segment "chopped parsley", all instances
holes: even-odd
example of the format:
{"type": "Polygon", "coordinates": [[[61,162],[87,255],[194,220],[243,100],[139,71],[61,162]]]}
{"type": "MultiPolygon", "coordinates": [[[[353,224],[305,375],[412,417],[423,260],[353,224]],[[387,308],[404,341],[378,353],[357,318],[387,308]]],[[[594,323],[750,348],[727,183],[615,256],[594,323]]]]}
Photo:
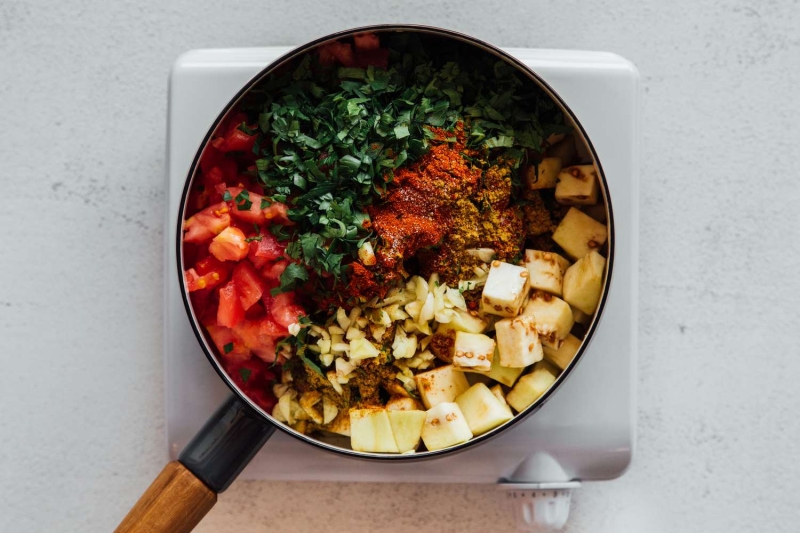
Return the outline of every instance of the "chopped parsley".
{"type": "Polygon", "coordinates": [[[232,200],[232,196],[228,190],[226,190],[223,194],[222,199],[224,200],[222,201],[228,202],[232,200]]]}
{"type": "MultiPolygon", "coordinates": [[[[459,54],[473,54],[461,61],[445,61],[436,56],[439,46],[421,46],[417,36],[402,35],[385,37],[391,51],[389,68],[332,68],[316,64],[316,55],[305,55],[292,70],[271,77],[253,91],[247,109],[265,135],[256,152],[255,172],[273,201],[286,203],[293,226],[270,225],[269,230],[280,239],[290,240],[285,253],[322,277],[346,278],[349,264],[364,241],[372,238],[367,207],[384,196],[395,169],[426,153],[434,134],[431,127],[452,131],[458,122],[463,120],[469,147],[488,157],[512,157],[518,162],[526,156],[521,148],[541,152],[549,135],[566,131],[560,111],[538,87],[522,80],[514,67],[489,55],[463,49],[441,53],[442,57],[459,59],[459,54]]],[[[274,294],[291,290],[309,279],[309,273],[301,264],[292,263],[281,277],[274,294]]],[[[246,210],[252,205],[245,191],[236,196],[237,209],[246,210]]],[[[262,200],[261,209],[269,206],[269,200],[262,200]]]]}
{"type": "Polygon", "coordinates": [[[252,370],[245,368],[240,368],[239,370],[240,376],[244,384],[245,383],[246,384],[251,376],[252,372],[252,370]]]}
{"type": "Polygon", "coordinates": [[[228,343],[223,346],[224,353],[229,353],[234,349],[234,345],[231,341],[231,343],[228,343]]]}

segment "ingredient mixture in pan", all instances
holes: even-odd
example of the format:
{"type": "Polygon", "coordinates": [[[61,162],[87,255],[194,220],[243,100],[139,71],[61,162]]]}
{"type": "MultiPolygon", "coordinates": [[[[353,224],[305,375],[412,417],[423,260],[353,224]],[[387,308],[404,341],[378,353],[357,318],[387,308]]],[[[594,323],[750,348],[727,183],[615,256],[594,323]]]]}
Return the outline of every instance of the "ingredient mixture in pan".
{"type": "Polygon", "coordinates": [[[253,401],[294,430],[320,438],[347,437],[353,450],[386,453],[437,450],[460,444],[506,423],[541,397],[573,359],[600,300],[605,276],[607,229],[597,167],[552,100],[511,66],[467,45],[399,34],[363,34],[346,41],[328,43],[279,70],[249,92],[236,111],[220,125],[203,154],[188,198],[183,240],[186,285],[194,311],[230,377],[253,401]]]}

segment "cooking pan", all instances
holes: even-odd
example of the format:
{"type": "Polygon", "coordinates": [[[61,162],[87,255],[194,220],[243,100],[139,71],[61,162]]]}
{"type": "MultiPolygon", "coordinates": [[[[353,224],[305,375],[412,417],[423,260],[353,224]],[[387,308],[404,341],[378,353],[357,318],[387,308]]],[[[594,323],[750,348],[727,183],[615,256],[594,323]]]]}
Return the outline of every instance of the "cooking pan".
{"type": "Polygon", "coordinates": [[[507,430],[541,408],[567,378],[583,355],[599,322],[609,290],[614,258],[614,223],[608,186],[598,157],[578,119],[563,100],[535,73],[518,60],[499,49],[475,38],[449,30],[417,25],[376,25],[342,31],[317,39],[295,49],[267,66],[238,92],[220,113],[199,147],[188,173],[177,219],[177,273],[181,280],[181,291],[187,314],[198,341],[209,361],[232,392],[180,454],[178,460],[167,465],[115,530],[119,532],[161,532],[179,533],[191,531],[216,502],[217,495],[227,488],[277,429],[301,441],[339,455],[364,460],[400,462],[430,460],[480,445],[507,430]],[[374,32],[380,34],[403,32],[463,43],[495,56],[516,68],[520,75],[533,81],[560,107],[567,122],[572,125],[576,141],[583,144],[598,168],[601,194],[605,204],[608,231],[606,272],[603,290],[596,313],[587,327],[583,342],[570,364],[563,370],[549,390],[530,406],[507,423],[465,443],[441,450],[406,454],[385,454],[360,452],[334,445],[296,431],[280,422],[245,395],[225,371],[210,340],[206,338],[199,321],[192,308],[185,282],[182,243],[184,213],[187,207],[188,194],[197,175],[200,159],[214,132],[250,90],[270,75],[299,56],[331,41],[350,37],[361,32],[374,32]]]}

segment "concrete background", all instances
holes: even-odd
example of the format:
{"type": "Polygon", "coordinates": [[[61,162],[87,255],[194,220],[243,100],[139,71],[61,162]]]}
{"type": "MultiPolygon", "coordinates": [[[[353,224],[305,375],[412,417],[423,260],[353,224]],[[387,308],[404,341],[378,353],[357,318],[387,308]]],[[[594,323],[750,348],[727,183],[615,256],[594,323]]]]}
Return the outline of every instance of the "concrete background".
{"type": "MultiPolygon", "coordinates": [[[[644,117],[641,192],[641,302],[638,450],[629,473],[617,481],[585,486],[576,495],[568,531],[614,532],[627,531],[796,531],[800,513],[795,494],[800,487],[800,398],[797,324],[800,259],[798,215],[800,136],[800,2],[673,1],[523,2],[259,2],[66,0],[57,2],[2,0],[0,10],[0,188],[5,207],[0,211],[0,335],[3,363],[0,375],[0,531],[110,531],[160,469],[165,458],[161,345],[165,111],[168,69],[177,55],[190,48],[294,44],[336,29],[376,22],[420,22],[462,30],[501,45],[610,50],[635,61],[643,75],[644,117]]],[[[400,532],[510,531],[511,519],[492,487],[355,485],[248,482],[234,485],[200,527],[201,532],[395,531],[400,532]]]]}

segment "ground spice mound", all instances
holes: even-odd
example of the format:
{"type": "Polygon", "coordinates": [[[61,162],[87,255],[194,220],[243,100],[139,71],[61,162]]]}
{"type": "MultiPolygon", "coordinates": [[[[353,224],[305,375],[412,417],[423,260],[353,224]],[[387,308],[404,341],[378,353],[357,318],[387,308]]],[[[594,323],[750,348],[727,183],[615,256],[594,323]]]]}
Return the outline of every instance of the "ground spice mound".
{"type": "Polygon", "coordinates": [[[427,153],[414,163],[396,171],[392,188],[384,202],[368,210],[372,223],[381,243],[376,253],[379,266],[384,270],[400,269],[403,260],[414,255],[420,250],[438,245],[449,231],[454,221],[453,214],[454,208],[459,201],[473,194],[480,179],[480,170],[472,166],[463,156],[463,129],[457,128],[455,134],[432,128],[434,139],[443,140],[440,144],[434,144],[427,153]]]}

